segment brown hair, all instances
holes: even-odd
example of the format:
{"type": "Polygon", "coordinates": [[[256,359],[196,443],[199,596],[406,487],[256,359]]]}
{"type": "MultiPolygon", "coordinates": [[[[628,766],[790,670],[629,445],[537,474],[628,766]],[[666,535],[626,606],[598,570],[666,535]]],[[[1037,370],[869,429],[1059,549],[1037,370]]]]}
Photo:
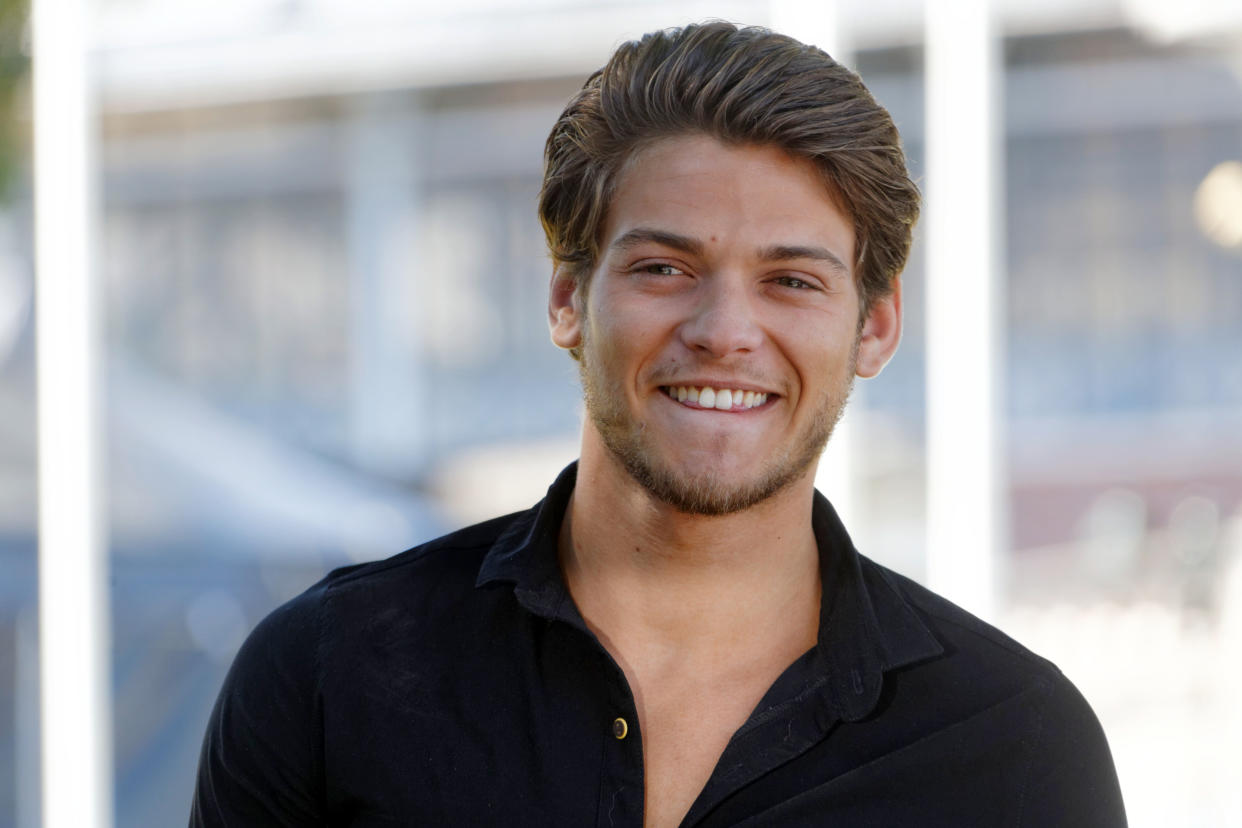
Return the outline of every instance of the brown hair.
{"type": "Polygon", "coordinates": [[[605,66],[591,75],[558,119],[546,143],[544,179],[539,199],[540,217],[554,261],[583,283],[597,262],[601,231],[621,170],[638,149],[656,139],[680,134],[703,133],[730,144],[775,145],[795,156],[808,158],[820,169],[831,192],[854,222],[857,284],[863,309],[889,293],[905,264],[919,210],[919,191],[908,175],[899,135],[887,111],[876,102],[857,76],[817,48],[759,27],[739,28],[723,21],[651,33],[619,47],[605,66]]]}

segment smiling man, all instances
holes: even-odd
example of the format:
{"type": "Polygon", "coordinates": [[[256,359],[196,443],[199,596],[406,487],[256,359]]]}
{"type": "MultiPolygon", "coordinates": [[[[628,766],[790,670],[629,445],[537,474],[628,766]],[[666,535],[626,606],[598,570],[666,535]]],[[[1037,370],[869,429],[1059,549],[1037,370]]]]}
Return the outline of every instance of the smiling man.
{"type": "Polygon", "coordinates": [[[540,211],[554,263],[548,306],[552,340],[578,359],[587,408],[580,456],[533,509],[462,530],[382,562],[339,570],[267,618],[244,645],[220,695],[204,745],[191,825],[872,826],[1117,826],[1126,823],[1107,743],[1089,706],[1055,667],[955,606],[858,554],[828,502],[813,490],[814,469],[857,377],[877,375],[898,346],[902,317],[900,278],[919,205],[895,127],[857,78],[821,51],[764,30],[715,23],[656,33],[623,45],[568,105],[548,140],[540,211]]]}

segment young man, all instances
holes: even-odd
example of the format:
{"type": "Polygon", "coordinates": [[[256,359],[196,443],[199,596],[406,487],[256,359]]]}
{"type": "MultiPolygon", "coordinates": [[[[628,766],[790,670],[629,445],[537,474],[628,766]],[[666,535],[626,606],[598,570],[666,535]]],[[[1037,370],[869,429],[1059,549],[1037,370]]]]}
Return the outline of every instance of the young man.
{"type": "Polygon", "coordinates": [[[716,23],[657,33],[623,46],[570,103],[549,138],[540,211],[554,260],[549,306],[552,340],[579,361],[587,408],[580,461],[566,470],[535,509],[462,530],[383,562],[339,570],[264,620],[243,648],[221,694],[205,742],[191,825],[771,825],[1118,826],[1126,821],[1108,748],[1090,707],[1055,667],[949,603],[858,554],[829,504],[812,489],[815,466],[857,376],[876,375],[898,346],[902,315],[900,280],[919,203],[893,125],[859,80],[820,51],[763,30],[716,23]]]}

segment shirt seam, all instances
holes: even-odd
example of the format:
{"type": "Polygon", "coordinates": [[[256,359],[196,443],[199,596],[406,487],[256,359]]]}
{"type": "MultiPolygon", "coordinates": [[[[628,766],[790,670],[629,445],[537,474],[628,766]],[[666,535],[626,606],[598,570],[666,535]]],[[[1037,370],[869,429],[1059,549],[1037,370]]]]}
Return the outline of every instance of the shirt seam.
{"type": "Polygon", "coordinates": [[[325,719],[324,678],[325,651],[327,644],[327,624],[325,619],[331,594],[325,590],[315,604],[316,636],[312,665],[314,673],[314,693],[318,727],[317,742],[318,748],[314,761],[315,769],[318,777],[316,786],[319,800],[320,813],[326,815],[328,807],[327,776],[326,769],[326,737],[327,731],[325,719]]]}
{"type": "Polygon", "coordinates": [[[413,547],[384,560],[363,564],[333,577],[332,572],[327,576],[324,583],[325,593],[330,594],[342,586],[365,578],[390,572],[412,565],[437,552],[476,552],[490,548],[494,544],[496,537],[481,543],[442,545],[433,540],[419,546],[413,547]],[[410,557],[404,557],[408,552],[410,557]]]}
{"type": "Polygon", "coordinates": [[[819,692],[829,680],[828,675],[818,675],[811,685],[795,696],[777,704],[744,723],[734,735],[734,739],[740,739],[789,708],[798,706],[806,700],[819,692]]]}
{"type": "MultiPolygon", "coordinates": [[[[1043,740],[1045,732],[1046,712],[1046,706],[1040,704],[1036,709],[1035,733],[1027,753],[1025,766],[1018,795],[1018,803],[1017,826],[1021,827],[1024,823],[1025,815],[1025,808],[1034,759],[1043,740]]],[[[1050,693],[1054,690],[1052,683],[1046,680],[1041,680],[1044,689],[1050,693]]]]}

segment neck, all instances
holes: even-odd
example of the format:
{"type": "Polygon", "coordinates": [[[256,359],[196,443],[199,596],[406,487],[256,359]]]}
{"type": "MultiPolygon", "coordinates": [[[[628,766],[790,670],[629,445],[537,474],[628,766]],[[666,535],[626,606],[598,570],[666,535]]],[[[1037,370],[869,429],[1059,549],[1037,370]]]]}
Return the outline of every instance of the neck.
{"type": "Polygon", "coordinates": [[[587,426],[575,489],[560,534],[560,555],[568,586],[585,619],[603,640],[658,642],[660,648],[684,657],[687,651],[735,653],[739,640],[771,646],[773,637],[788,639],[791,647],[804,649],[814,643],[818,624],[820,589],[818,553],[811,522],[813,495],[812,471],[760,504],[728,516],[689,515],[653,498],[621,466],[587,426]]]}

